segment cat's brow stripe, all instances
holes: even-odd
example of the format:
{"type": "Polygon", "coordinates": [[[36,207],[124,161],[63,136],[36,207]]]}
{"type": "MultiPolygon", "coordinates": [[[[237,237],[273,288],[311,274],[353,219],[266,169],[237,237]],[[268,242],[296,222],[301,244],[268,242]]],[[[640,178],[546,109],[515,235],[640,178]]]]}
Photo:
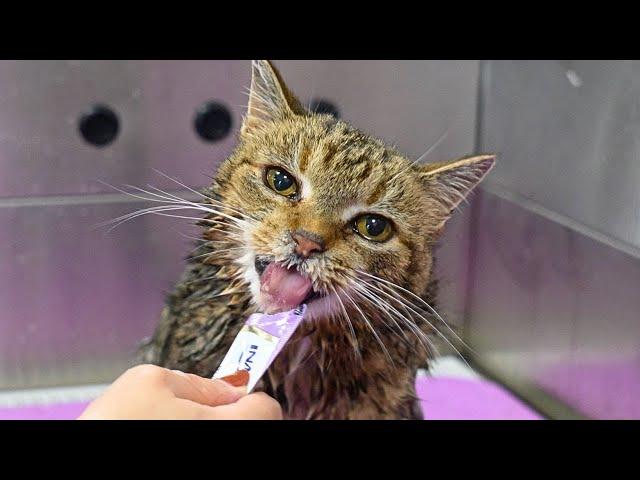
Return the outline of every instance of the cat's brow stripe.
{"type": "Polygon", "coordinates": [[[253,162],[251,160],[249,157],[240,157],[238,161],[238,167],[248,164],[252,166],[256,166],[257,165],[253,162]]]}
{"type": "Polygon", "coordinates": [[[243,159],[243,160],[240,165],[242,165],[246,164],[252,167],[260,169],[265,167],[265,164],[264,164],[260,162],[253,161],[247,158],[248,159],[243,159]]]}
{"type": "Polygon", "coordinates": [[[310,156],[311,156],[311,148],[305,144],[301,149],[298,161],[298,168],[301,173],[305,173],[306,171],[310,156]]]}
{"type": "Polygon", "coordinates": [[[356,178],[358,182],[363,183],[371,176],[372,172],[372,167],[369,163],[364,163],[362,167],[362,171],[358,173],[356,178]]]}
{"type": "Polygon", "coordinates": [[[376,203],[383,197],[387,190],[387,186],[385,180],[378,182],[375,189],[369,197],[368,197],[367,202],[370,206],[376,203]]]}
{"type": "Polygon", "coordinates": [[[337,154],[338,153],[338,149],[333,145],[327,145],[323,148],[325,148],[324,157],[324,163],[328,165],[331,165],[339,161],[337,154]]]}
{"type": "Polygon", "coordinates": [[[364,163],[368,164],[369,159],[370,155],[366,153],[355,155],[347,155],[345,159],[344,155],[341,159],[347,165],[351,167],[355,167],[364,163]]]}

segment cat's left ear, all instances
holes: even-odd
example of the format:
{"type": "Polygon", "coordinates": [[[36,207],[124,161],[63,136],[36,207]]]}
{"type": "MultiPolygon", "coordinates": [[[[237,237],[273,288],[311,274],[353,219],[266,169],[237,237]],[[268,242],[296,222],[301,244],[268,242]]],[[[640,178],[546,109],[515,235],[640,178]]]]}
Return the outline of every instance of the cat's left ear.
{"type": "Polygon", "coordinates": [[[287,116],[307,113],[300,103],[287,87],[275,66],[269,60],[253,60],[252,65],[252,76],[247,113],[240,131],[244,134],[254,128],[258,128],[268,122],[286,118],[287,116]]]}
{"type": "Polygon", "coordinates": [[[495,162],[496,155],[477,155],[479,156],[466,157],[452,162],[427,164],[419,168],[419,174],[431,198],[435,199],[439,205],[443,221],[447,219],[451,213],[467,196],[492,168],[495,162]]]}

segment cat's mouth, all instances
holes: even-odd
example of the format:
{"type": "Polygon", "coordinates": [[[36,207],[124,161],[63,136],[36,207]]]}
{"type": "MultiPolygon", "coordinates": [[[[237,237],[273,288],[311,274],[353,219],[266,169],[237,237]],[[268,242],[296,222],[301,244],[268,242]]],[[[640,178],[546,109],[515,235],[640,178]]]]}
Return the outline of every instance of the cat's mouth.
{"type": "Polygon", "coordinates": [[[255,267],[260,279],[260,302],[265,312],[269,314],[294,308],[304,303],[308,304],[322,295],[313,289],[312,281],[309,276],[294,267],[287,267],[280,263],[263,258],[256,258],[255,267]]]}

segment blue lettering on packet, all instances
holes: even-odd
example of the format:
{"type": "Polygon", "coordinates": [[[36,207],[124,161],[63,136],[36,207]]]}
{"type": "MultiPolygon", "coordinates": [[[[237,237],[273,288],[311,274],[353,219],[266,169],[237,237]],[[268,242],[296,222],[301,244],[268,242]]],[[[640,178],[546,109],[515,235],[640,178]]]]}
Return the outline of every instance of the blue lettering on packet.
{"type": "Polygon", "coordinates": [[[251,367],[250,363],[253,363],[252,359],[255,355],[257,352],[258,346],[256,345],[251,345],[250,347],[249,354],[245,362],[245,366],[247,371],[251,371],[251,367]]]}

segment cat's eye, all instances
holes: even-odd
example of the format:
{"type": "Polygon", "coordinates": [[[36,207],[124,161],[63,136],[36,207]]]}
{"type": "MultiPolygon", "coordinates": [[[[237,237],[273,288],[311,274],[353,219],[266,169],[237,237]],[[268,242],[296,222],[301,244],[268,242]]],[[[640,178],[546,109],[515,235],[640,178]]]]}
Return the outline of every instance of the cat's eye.
{"type": "Polygon", "coordinates": [[[366,239],[371,241],[382,242],[388,240],[391,236],[393,232],[390,222],[382,216],[370,214],[366,214],[356,218],[354,225],[354,230],[366,239]]]}
{"type": "Polygon", "coordinates": [[[276,192],[281,195],[289,197],[293,197],[297,194],[298,186],[293,176],[283,169],[275,167],[271,167],[266,170],[265,180],[268,186],[276,192]]]}

